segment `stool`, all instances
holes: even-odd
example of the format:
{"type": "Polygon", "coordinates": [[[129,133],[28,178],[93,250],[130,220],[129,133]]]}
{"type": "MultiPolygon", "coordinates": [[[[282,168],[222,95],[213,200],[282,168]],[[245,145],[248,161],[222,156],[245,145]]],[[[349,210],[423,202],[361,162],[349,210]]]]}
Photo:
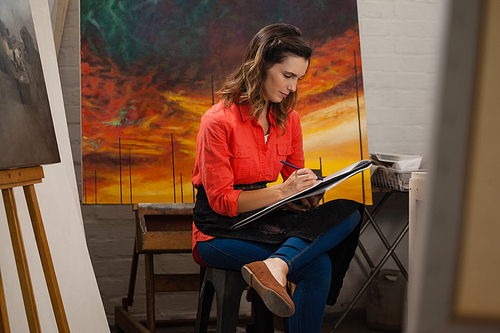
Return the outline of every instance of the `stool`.
{"type": "MultiPolygon", "coordinates": [[[[235,333],[237,326],[241,295],[247,285],[239,271],[226,270],[209,267],[204,269],[204,275],[199,294],[198,307],[195,328],[195,333],[207,333],[210,314],[214,293],[216,294],[217,304],[217,333],[235,333]]],[[[267,308],[256,292],[252,292],[252,301],[255,311],[255,332],[263,333],[270,332],[274,332],[273,315],[267,308]]]]}

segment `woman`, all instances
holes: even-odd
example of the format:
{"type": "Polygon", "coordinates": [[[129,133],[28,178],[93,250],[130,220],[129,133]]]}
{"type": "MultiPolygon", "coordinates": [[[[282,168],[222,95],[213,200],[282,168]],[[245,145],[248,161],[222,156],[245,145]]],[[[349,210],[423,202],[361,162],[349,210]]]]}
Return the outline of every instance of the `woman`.
{"type": "Polygon", "coordinates": [[[343,277],[352,257],[357,239],[357,228],[361,219],[360,204],[349,200],[334,200],[319,206],[320,196],[307,198],[266,215],[240,229],[230,230],[231,226],[258,209],[277,202],[312,186],[318,179],[311,170],[304,168],[303,143],[299,116],[294,109],[297,99],[297,82],[305,77],[312,52],[297,28],[287,24],[273,24],[259,31],[249,45],[242,64],[227,80],[220,91],[221,101],[206,112],[202,118],[197,140],[197,154],[192,182],[198,190],[194,214],[193,237],[193,256],[199,264],[225,269],[240,270],[248,284],[256,290],[268,308],[277,315],[289,318],[289,332],[320,332],[324,310],[334,279],[336,283],[333,298],[337,296],[343,277]],[[285,287],[287,280],[297,284],[292,300],[287,293],[285,287]],[[350,234],[350,245],[339,251],[338,245],[350,234]],[[280,172],[285,182],[268,187],[265,183],[277,181],[280,172]],[[297,170],[283,164],[281,160],[301,168],[297,170]],[[332,271],[332,262],[341,264],[332,271]]]}

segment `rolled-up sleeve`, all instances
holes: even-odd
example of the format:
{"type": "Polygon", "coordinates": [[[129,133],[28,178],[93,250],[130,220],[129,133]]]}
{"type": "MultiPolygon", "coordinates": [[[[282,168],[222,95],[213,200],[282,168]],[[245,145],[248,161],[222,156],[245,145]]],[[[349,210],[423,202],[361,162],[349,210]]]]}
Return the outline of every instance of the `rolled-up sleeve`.
{"type": "Polygon", "coordinates": [[[211,208],[218,214],[232,217],[237,215],[237,203],[238,197],[241,191],[233,189],[234,179],[234,174],[231,166],[229,154],[228,141],[229,130],[217,116],[212,114],[206,114],[201,121],[197,141],[197,154],[198,168],[197,172],[201,182],[205,189],[211,208]]]}

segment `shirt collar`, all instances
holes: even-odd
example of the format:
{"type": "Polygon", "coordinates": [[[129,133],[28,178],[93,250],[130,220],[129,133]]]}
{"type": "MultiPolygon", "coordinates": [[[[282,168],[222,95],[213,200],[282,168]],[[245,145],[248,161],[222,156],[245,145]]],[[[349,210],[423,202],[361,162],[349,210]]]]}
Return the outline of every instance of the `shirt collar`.
{"type": "MultiPolygon", "coordinates": [[[[244,122],[250,119],[250,114],[251,108],[249,104],[232,104],[239,110],[242,120],[244,122]]],[[[271,106],[269,121],[270,121],[270,125],[275,126],[276,122],[275,124],[273,109],[271,106]]]]}
{"type": "Polygon", "coordinates": [[[249,104],[232,104],[239,110],[242,120],[244,122],[250,119],[250,114],[251,108],[249,104]]]}

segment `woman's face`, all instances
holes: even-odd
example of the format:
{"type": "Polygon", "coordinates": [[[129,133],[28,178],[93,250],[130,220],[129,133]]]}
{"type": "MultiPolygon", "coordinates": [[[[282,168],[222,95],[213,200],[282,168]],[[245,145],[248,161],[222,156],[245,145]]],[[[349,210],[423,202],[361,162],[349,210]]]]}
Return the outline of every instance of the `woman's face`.
{"type": "Polygon", "coordinates": [[[308,61],[302,57],[292,56],[286,56],[283,62],[275,64],[267,70],[267,76],[263,88],[263,95],[266,100],[276,103],[280,103],[290,93],[296,91],[297,81],[302,79],[307,71],[308,61]]]}

